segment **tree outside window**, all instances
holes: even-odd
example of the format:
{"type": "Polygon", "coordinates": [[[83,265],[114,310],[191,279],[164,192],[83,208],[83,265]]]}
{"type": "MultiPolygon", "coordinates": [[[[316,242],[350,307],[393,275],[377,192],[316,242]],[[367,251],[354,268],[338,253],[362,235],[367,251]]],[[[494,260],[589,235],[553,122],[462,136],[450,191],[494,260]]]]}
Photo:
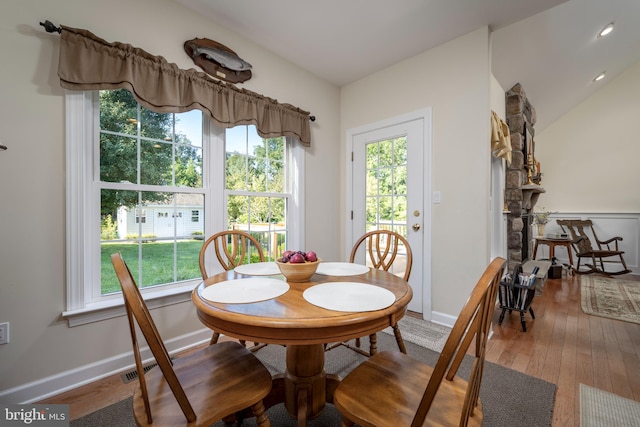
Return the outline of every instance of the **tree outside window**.
{"type": "Polygon", "coordinates": [[[286,167],[288,155],[287,144],[284,137],[272,138],[260,138],[254,126],[243,126],[226,130],[226,185],[228,224],[229,229],[238,229],[248,232],[258,239],[267,259],[275,259],[285,250],[287,237],[287,227],[286,208],[290,195],[286,187],[286,167]]]}
{"type": "Polygon", "coordinates": [[[117,218],[117,233],[101,240],[101,294],[120,291],[119,285],[109,261],[111,253],[121,252],[141,287],[155,286],[197,278],[201,275],[196,257],[202,242],[192,233],[202,233],[204,228],[192,221],[184,223],[183,213],[191,215],[193,208],[204,209],[202,143],[202,116],[200,112],[178,114],[153,112],[140,106],[127,90],[100,91],[100,130],[99,147],[100,169],[99,178],[101,223],[105,224],[107,218],[117,218]],[[181,127],[182,122],[194,121],[198,122],[200,131],[188,136],[181,127]]]}
{"type": "MultiPolygon", "coordinates": [[[[183,114],[157,113],[141,107],[127,90],[100,91],[100,178],[101,194],[100,207],[101,223],[107,225],[107,218],[117,218],[117,235],[108,235],[101,229],[101,239],[102,257],[101,290],[103,294],[119,291],[119,285],[109,261],[110,253],[121,251],[141,287],[156,286],[200,277],[198,255],[205,226],[199,221],[200,210],[204,211],[203,182],[202,132],[189,136],[179,130],[180,122],[194,119],[183,114]],[[184,188],[195,190],[185,194],[184,188]]],[[[285,193],[286,138],[260,138],[254,126],[240,126],[226,131],[226,156],[225,160],[228,228],[248,231],[257,238],[268,258],[273,259],[284,251],[286,238],[286,204],[289,194],[285,193]]]]}
{"type": "Polygon", "coordinates": [[[240,228],[256,235],[271,259],[283,251],[287,239],[301,248],[304,237],[304,194],[298,190],[304,187],[304,148],[287,138],[260,138],[253,126],[241,126],[225,130],[215,126],[198,110],[181,113],[156,113],[141,107],[129,92],[122,90],[93,92],[67,92],[65,105],[68,119],[66,147],[67,175],[67,304],[63,316],[74,326],[122,315],[120,288],[110,261],[111,253],[121,252],[145,297],[159,306],[186,301],[192,289],[201,279],[198,258],[203,239],[225,228],[240,228]],[[296,193],[291,192],[291,182],[295,183],[296,193]]]}

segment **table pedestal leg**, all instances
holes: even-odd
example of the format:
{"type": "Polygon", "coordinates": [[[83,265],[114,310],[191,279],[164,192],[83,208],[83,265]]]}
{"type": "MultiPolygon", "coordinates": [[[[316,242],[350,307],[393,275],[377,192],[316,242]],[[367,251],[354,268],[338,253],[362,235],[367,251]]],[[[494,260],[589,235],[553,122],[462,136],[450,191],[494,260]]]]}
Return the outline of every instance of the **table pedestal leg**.
{"type": "Polygon", "coordinates": [[[285,405],[288,411],[296,416],[298,420],[298,425],[306,425],[306,420],[317,416],[324,408],[327,395],[327,380],[324,368],[324,349],[322,344],[317,345],[287,346],[286,360],[287,370],[284,377],[285,405]]]}
{"type": "Polygon", "coordinates": [[[333,403],[333,395],[341,379],[338,375],[324,373],[324,345],[319,345],[322,351],[318,353],[317,346],[287,346],[287,372],[274,375],[270,394],[263,400],[266,409],[283,402],[289,413],[298,418],[298,426],[306,426],[307,420],[319,415],[324,407],[325,402],[333,403]]]}

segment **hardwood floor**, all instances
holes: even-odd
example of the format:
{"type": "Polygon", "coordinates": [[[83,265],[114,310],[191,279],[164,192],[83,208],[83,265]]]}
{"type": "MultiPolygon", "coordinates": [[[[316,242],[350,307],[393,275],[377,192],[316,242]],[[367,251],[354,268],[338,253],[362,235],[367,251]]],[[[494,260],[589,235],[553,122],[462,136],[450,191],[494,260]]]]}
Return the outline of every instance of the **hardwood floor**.
{"type": "MultiPolygon", "coordinates": [[[[542,295],[536,296],[532,305],[536,319],[526,316],[527,332],[522,332],[519,313],[507,314],[501,326],[497,324],[499,310],[494,317],[493,334],[488,343],[486,359],[504,366],[558,385],[552,426],[580,426],[579,384],[583,383],[640,402],[640,324],[629,323],[586,314],[581,310],[579,274],[561,279],[547,280],[542,295]]],[[[618,278],[640,281],[640,276],[626,275],[618,278]]]]}
{"type": "MultiPolygon", "coordinates": [[[[629,323],[585,314],[581,311],[579,276],[574,275],[560,279],[547,279],[542,295],[536,296],[532,304],[537,319],[526,316],[527,332],[522,331],[518,313],[507,314],[501,326],[497,324],[499,309],[495,312],[492,338],[488,341],[487,360],[558,385],[553,421],[553,427],[579,426],[579,383],[584,383],[640,402],[640,324],[629,323]]],[[[70,416],[72,420],[119,401],[132,394],[138,381],[124,384],[119,375],[90,384],[51,398],[41,403],[55,403],[70,404],[70,416]]],[[[640,281],[640,276],[626,275],[619,278],[640,281]]]]}

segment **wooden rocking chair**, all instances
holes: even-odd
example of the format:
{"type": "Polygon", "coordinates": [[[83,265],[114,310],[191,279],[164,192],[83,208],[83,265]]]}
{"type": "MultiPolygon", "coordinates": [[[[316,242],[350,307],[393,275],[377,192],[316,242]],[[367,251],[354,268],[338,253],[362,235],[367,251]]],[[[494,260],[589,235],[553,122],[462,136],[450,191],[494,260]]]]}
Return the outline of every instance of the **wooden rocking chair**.
{"type": "Polygon", "coordinates": [[[618,242],[624,239],[618,236],[602,241],[597,236],[591,220],[557,220],[557,224],[562,228],[563,232],[570,234],[573,248],[578,258],[578,262],[574,270],[577,274],[583,274],[600,273],[608,275],[618,275],[632,272],[627,267],[623,257],[624,251],[619,250],[618,242]],[[613,263],[622,265],[622,269],[614,272],[605,271],[604,263],[613,263]],[[597,248],[593,247],[587,231],[589,230],[597,244],[597,248]],[[591,263],[585,263],[586,270],[581,268],[581,264],[582,258],[587,258],[591,263]],[[604,260],[604,258],[613,258],[613,260],[604,260]]]}

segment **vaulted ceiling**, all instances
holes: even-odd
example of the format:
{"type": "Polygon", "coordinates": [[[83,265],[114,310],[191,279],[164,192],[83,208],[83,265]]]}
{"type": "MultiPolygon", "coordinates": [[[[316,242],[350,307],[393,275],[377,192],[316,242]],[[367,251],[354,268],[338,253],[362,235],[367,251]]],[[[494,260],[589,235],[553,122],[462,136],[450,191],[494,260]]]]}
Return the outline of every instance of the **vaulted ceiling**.
{"type": "Polygon", "coordinates": [[[324,0],[315,2],[296,0],[175,0],[210,19],[217,24],[235,32],[293,63],[330,82],[342,86],[481,27],[488,26],[492,32],[492,72],[505,91],[517,83],[522,84],[538,115],[537,132],[542,130],[602,86],[640,59],[640,0],[423,0],[324,0]],[[597,33],[610,22],[616,23],[614,30],[608,37],[598,38],[597,33]],[[601,82],[593,83],[594,76],[605,70],[607,74],[601,82]]]}

